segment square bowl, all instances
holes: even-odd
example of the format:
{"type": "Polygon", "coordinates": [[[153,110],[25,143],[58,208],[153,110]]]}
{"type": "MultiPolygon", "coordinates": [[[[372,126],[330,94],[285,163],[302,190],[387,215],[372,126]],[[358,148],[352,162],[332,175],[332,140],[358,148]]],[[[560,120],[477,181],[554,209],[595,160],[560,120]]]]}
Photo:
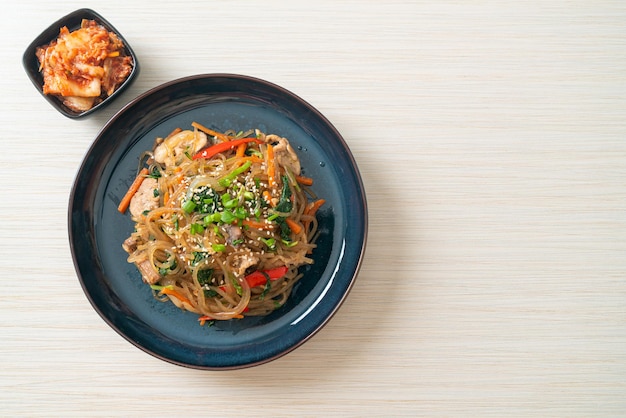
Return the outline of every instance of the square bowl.
{"type": "Polygon", "coordinates": [[[94,113],[108,105],[128,87],[138,74],[139,66],[135,53],[121,33],[99,14],[89,8],[84,8],[75,11],[61,18],[52,24],[33,40],[24,53],[22,63],[32,83],[48,102],[63,115],[73,119],[81,118],[94,113]],[[121,40],[124,46],[123,53],[132,58],[133,64],[130,74],[114,92],[87,110],[83,111],[78,111],[68,108],[56,95],[44,94],[43,89],[44,82],[40,67],[39,61],[36,56],[36,51],[38,47],[47,45],[58,38],[60,29],[64,26],[71,32],[80,28],[82,19],[93,20],[104,27],[107,31],[112,32],[121,40]]]}

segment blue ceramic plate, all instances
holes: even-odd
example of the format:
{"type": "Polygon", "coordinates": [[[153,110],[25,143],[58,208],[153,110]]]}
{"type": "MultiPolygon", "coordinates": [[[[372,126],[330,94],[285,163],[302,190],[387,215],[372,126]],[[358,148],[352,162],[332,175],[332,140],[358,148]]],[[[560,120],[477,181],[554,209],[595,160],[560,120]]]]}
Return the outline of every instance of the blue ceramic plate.
{"type": "Polygon", "coordinates": [[[338,309],[354,283],[364,251],[367,233],[367,207],[363,186],[356,163],[343,138],[324,116],[305,101],[279,86],[252,77],[224,74],[195,75],[167,83],[143,94],[119,111],[104,127],[91,146],[77,174],[69,202],[69,239],[75,266],[81,285],[94,308],[110,326],[135,346],[163,360],[183,366],[204,369],[234,369],[260,364],[280,357],[302,344],[324,326],[338,309]],[[313,266],[303,267],[304,276],[295,287],[288,303],[268,316],[218,322],[210,327],[199,325],[195,314],[179,310],[170,303],[162,303],[155,300],[134,265],[126,262],[127,255],[120,245],[134,229],[129,214],[123,215],[117,211],[117,205],[135,176],[141,152],[152,148],[154,139],[165,136],[176,127],[189,128],[193,120],[217,130],[257,128],[289,138],[301,159],[304,174],[315,179],[314,192],[328,201],[318,213],[320,233],[313,266]]]}

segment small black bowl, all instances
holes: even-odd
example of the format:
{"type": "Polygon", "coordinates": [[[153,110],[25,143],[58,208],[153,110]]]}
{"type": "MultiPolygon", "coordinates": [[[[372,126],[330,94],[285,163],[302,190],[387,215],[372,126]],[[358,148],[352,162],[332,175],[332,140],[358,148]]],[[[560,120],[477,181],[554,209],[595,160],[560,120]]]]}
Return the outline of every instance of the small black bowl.
{"type": "Polygon", "coordinates": [[[83,117],[93,113],[103,108],[112,102],[135,79],[139,72],[139,66],[136,55],[126,40],[109,22],[100,15],[91,9],[84,8],[75,11],[63,17],[55,22],[42,32],[27,48],[22,59],[23,65],[32,83],[47,101],[56,109],[61,113],[66,116],[74,119],[83,117]],[[41,46],[47,45],[58,37],[60,29],[65,25],[70,32],[79,29],[83,19],[94,20],[111,32],[115,33],[123,43],[126,55],[131,56],[133,61],[133,68],[131,72],[124,82],[109,96],[88,110],[82,112],[78,112],[68,108],[56,96],[43,94],[43,76],[39,69],[39,64],[36,54],[36,49],[41,46]]]}

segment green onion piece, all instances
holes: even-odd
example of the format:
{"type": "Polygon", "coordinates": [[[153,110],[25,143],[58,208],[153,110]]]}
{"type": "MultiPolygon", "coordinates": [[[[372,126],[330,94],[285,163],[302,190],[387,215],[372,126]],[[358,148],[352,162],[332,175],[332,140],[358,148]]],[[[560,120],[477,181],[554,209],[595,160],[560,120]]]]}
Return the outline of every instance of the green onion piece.
{"type": "Polygon", "coordinates": [[[227,247],[223,244],[219,244],[216,243],[212,244],[212,246],[213,250],[217,252],[223,252],[226,248],[227,247]]]}
{"type": "Polygon", "coordinates": [[[219,180],[218,181],[219,184],[224,187],[228,187],[237,176],[248,170],[252,163],[249,159],[243,165],[232,171],[230,173],[223,177],[219,180]]]}
{"type": "Polygon", "coordinates": [[[204,227],[202,224],[197,223],[193,223],[190,227],[190,233],[193,234],[201,234],[203,233],[205,228],[204,227]]]}
{"type": "Polygon", "coordinates": [[[222,214],[221,212],[217,212],[209,215],[206,215],[203,220],[205,226],[207,226],[212,223],[216,223],[220,222],[222,214]]]}
{"type": "Polygon", "coordinates": [[[252,163],[250,160],[248,160],[241,166],[233,171],[230,175],[233,176],[233,175],[236,176],[243,173],[244,172],[249,169],[252,163]]]}
{"type": "Polygon", "coordinates": [[[237,207],[234,212],[234,216],[238,219],[242,220],[246,218],[247,217],[247,213],[245,209],[246,208],[239,206],[241,207],[237,207]]]}
{"type": "Polygon", "coordinates": [[[243,291],[243,290],[241,286],[237,280],[237,279],[234,278],[230,281],[232,281],[233,285],[235,288],[238,295],[242,295],[243,291]]]}
{"type": "Polygon", "coordinates": [[[196,206],[196,202],[195,204],[192,200],[188,200],[183,203],[182,208],[186,213],[191,213],[195,210],[196,206]]]}
{"type": "Polygon", "coordinates": [[[160,291],[164,289],[173,290],[174,288],[174,286],[172,285],[168,285],[164,286],[160,285],[150,285],[150,287],[154,290],[160,291]]]}
{"type": "Polygon", "coordinates": [[[226,210],[225,211],[221,213],[221,222],[228,224],[233,222],[236,218],[234,214],[230,211],[226,210]]]}
{"type": "Polygon", "coordinates": [[[270,250],[274,250],[276,247],[276,240],[273,238],[262,238],[261,236],[261,240],[270,250]]]}

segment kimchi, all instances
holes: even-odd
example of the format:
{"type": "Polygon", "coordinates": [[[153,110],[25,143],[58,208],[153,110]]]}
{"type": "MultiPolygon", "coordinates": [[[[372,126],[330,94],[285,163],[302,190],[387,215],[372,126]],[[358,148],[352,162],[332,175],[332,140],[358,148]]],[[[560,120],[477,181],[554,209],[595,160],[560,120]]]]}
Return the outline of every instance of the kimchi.
{"type": "Polygon", "coordinates": [[[93,20],[84,19],[81,23],[81,28],[71,32],[65,26],[61,28],[58,38],[47,45],[37,48],[36,54],[43,77],[43,94],[58,96],[63,104],[72,110],[80,112],[88,110],[112,94],[124,81],[131,74],[134,64],[131,56],[125,54],[124,45],[118,36],[93,20]]]}

